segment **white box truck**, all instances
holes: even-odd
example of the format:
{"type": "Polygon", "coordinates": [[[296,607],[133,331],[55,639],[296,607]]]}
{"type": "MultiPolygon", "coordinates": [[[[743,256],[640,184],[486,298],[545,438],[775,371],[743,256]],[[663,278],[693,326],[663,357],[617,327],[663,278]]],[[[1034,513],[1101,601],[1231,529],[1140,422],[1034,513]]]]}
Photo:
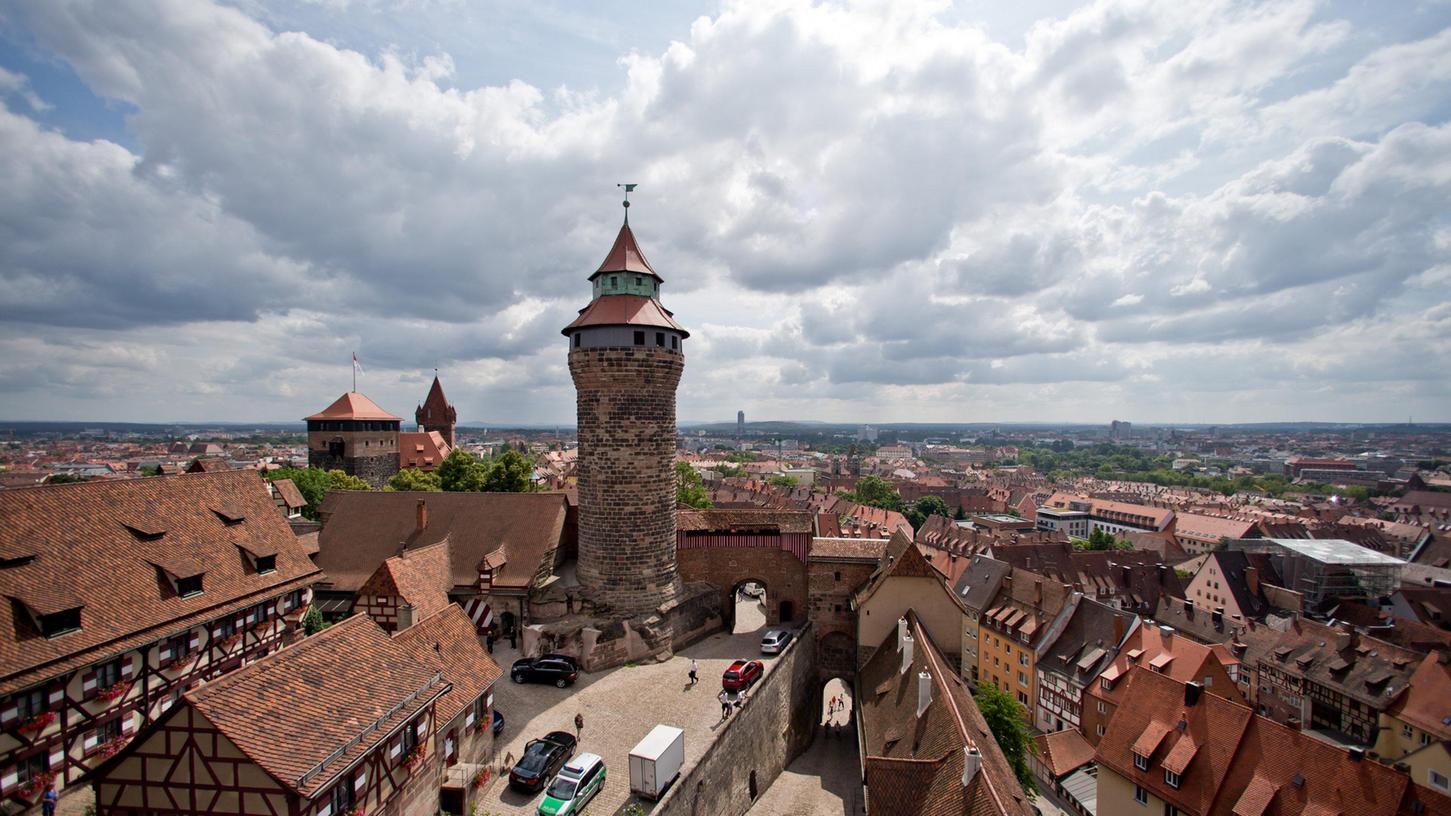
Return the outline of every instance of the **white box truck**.
{"type": "Polygon", "coordinates": [[[631,792],[655,801],[660,797],[679,774],[684,760],[684,730],[666,725],[657,725],[629,753],[629,768],[631,792]]]}

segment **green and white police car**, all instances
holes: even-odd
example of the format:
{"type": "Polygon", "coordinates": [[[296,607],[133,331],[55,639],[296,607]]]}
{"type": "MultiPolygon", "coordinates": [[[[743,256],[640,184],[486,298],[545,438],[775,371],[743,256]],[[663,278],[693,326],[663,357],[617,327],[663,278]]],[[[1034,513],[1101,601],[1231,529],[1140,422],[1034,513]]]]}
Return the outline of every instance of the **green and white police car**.
{"type": "Polygon", "coordinates": [[[559,772],[538,808],[539,816],[572,816],[579,813],[604,785],[606,774],[606,768],[601,756],[586,752],[573,757],[559,772]]]}

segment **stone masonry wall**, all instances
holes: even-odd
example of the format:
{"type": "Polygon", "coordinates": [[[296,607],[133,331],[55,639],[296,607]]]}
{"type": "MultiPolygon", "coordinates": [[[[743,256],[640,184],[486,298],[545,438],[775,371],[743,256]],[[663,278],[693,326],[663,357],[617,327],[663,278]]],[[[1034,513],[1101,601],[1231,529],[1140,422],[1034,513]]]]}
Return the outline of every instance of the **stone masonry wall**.
{"type": "Polygon", "coordinates": [[[375,489],[382,488],[392,476],[399,472],[399,456],[396,450],[384,455],[364,457],[340,457],[329,455],[327,451],[309,450],[309,467],[331,470],[336,469],[362,479],[375,489]]]}
{"type": "Polygon", "coordinates": [[[594,602],[608,605],[617,615],[649,614],[674,602],[681,589],[676,562],[675,521],[676,489],[673,460],[676,443],[676,389],[684,368],[683,354],[651,347],[573,349],[569,355],[569,367],[577,391],[579,534],[577,576],[594,602]]]}
{"type": "Polygon", "coordinates": [[[794,622],[803,622],[808,615],[806,567],[795,555],[780,549],[737,547],[680,549],[677,555],[682,580],[708,582],[719,588],[722,613],[729,622],[735,606],[731,594],[734,588],[743,581],[753,580],[761,582],[766,588],[766,616],[768,625],[789,625],[792,621],[781,621],[781,603],[789,601],[794,622]]]}
{"type": "Polygon", "coordinates": [[[769,675],[750,693],[742,708],[720,727],[711,746],[693,766],[687,766],[651,813],[655,816],[741,816],[752,806],[752,776],[757,799],[790,763],[808,747],[814,734],[813,716],[821,711],[820,686],[814,661],[816,652],[813,628],[808,624],[778,658],[769,675]]]}

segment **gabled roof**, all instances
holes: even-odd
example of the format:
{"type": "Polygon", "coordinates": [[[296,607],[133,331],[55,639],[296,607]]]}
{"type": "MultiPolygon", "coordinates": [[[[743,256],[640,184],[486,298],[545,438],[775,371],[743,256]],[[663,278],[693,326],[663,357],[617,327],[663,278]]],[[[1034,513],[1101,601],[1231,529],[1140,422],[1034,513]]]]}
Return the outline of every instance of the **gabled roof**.
{"type": "Polygon", "coordinates": [[[1434,736],[1439,740],[1451,740],[1451,666],[1441,660],[1439,654],[1433,652],[1421,660],[1405,689],[1390,709],[1388,713],[1434,736]]]}
{"type": "Polygon", "coordinates": [[[324,788],[357,757],[363,756],[449,688],[437,662],[420,660],[414,649],[390,637],[366,616],[355,615],[268,657],[186,693],[185,699],[262,769],[291,790],[308,796],[324,788]],[[345,752],[318,771],[320,763],[345,746],[345,752]]]}
{"type": "Polygon", "coordinates": [[[434,471],[453,449],[438,431],[426,431],[424,432],[399,432],[398,437],[400,469],[416,468],[425,471],[434,471]]]}
{"type": "Polygon", "coordinates": [[[423,416],[444,420],[448,417],[450,406],[444,394],[439,378],[436,373],[425,400],[420,407],[423,412],[423,416]]]}
{"type": "Polygon", "coordinates": [[[900,672],[901,654],[896,644],[897,630],[893,626],[862,670],[859,683],[864,698],[858,702],[864,740],[865,773],[870,811],[906,816],[952,814],[1031,816],[1031,807],[965,684],[942,655],[914,611],[905,612],[914,645],[911,664],[906,672],[900,672]],[[964,748],[975,747],[981,758],[981,768],[967,787],[962,784],[964,748]],[[917,716],[919,673],[929,674],[933,698],[921,716],[917,716]]]}
{"type": "Polygon", "coordinates": [[[452,688],[438,702],[439,724],[446,723],[463,711],[488,690],[502,674],[502,669],[486,652],[469,617],[459,605],[450,602],[441,610],[421,619],[414,625],[395,634],[394,639],[413,653],[420,663],[436,665],[452,688]]]}
{"type": "Polygon", "coordinates": [[[100,481],[0,491],[0,553],[24,552],[34,560],[0,570],[0,595],[38,605],[84,602],[81,630],[46,640],[13,603],[0,603],[0,693],[6,693],[54,675],[145,644],[317,580],[321,576],[278,509],[260,476],[255,471],[240,470],[117,481],[100,481]],[[157,565],[182,577],[204,570],[203,593],[179,598],[157,571],[157,565]],[[277,555],[274,572],[257,574],[239,550],[277,555]],[[241,523],[228,524],[213,508],[242,517],[241,523]],[[127,524],[150,527],[152,535],[138,536],[127,524]]]}
{"type": "Polygon", "coordinates": [[[318,563],[326,572],[334,590],[355,592],[387,558],[397,554],[400,541],[412,549],[448,540],[450,545],[452,586],[475,586],[478,581],[478,567],[485,556],[503,546],[508,554],[509,568],[492,579],[495,587],[524,589],[532,585],[541,572],[546,573],[554,567],[549,559],[561,541],[567,507],[564,493],[454,493],[337,491],[328,494],[319,512],[325,522],[319,537],[318,563]],[[427,528],[417,530],[417,502],[426,501],[427,528]]]}
{"type": "Polygon", "coordinates": [[[398,555],[386,559],[358,590],[359,594],[399,597],[405,603],[414,607],[416,620],[427,617],[443,610],[450,602],[446,594],[453,586],[450,564],[449,544],[446,540],[416,549],[406,549],[398,555]]]}
{"type": "Polygon", "coordinates": [[[1011,573],[1012,567],[1008,564],[984,555],[973,555],[969,565],[954,587],[954,592],[971,611],[978,612],[984,611],[998,593],[1003,578],[1011,573]]]}
{"type": "Polygon", "coordinates": [[[401,421],[400,417],[390,414],[361,393],[349,392],[342,395],[324,410],[305,418],[305,421],[326,420],[390,420],[401,421]]]}
{"type": "Polygon", "coordinates": [[[649,274],[660,280],[660,276],[650,266],[638,244],[628,222],[624,222],[615,241],[606,257],[597,270],[590,277],[590,281],[601,274],[611,272],[635,272],[649,274]]]}
{"type": "Polygon", "coordinates": [[[1095,750],[1077,729],[1067,729],[1061,731],[1038,735],[1034,737],[1038,752],[1039,759],[1055,778],[1060,778],[1074,771],[1093,760],[1095,750]]]}
{"type": "Polygon", "coordinates": [[[299,510],[306,506],[306,502],[296,485],[291,479],[280,479],[272,482],[273,487],[285,505],[289,508],[299,510]]]}

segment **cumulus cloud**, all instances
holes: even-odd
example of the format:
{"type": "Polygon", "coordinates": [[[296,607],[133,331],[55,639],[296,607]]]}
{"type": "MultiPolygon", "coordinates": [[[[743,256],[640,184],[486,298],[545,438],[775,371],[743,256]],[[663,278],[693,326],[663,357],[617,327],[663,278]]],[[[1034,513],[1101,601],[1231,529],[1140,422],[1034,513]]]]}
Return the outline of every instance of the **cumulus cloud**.
{"type": "MultiPolygon", "coordinates": [[[[1379,418],[1383,407],[1335,371],[1369,371],[1405,405],[1441,406],[1450,357],[1416,353],[1443,324],[1451,229],[1443,206],[1451,187],[1449,27],[1402,41],[1360,36],[1335,10],[1306,0],[1268,5],[1101,0],[1002,40],[955,18],[938,2],[803,4],[732,0],[655,51],[622,50],[615,80],[546,87],[526,75],[475,85],[470,55],[349,41],[347,29],[288,30],[264,0],[227,5],[192,0],[60,0],[0,12],[0,23],[67,64],[96,95],[123,104],[135,147],[77,140],[40,122],[46,107],[24,75],[0,69],[0,224],[0,411],[10,416],[114,417],[120,392],[132,419],[217,416],[292,419],[327,403],[347,382],[336,370],[354,349],[373,363],[368,391],[402,413],[437,365],[466,419],[570,421],[572,402],[559,330],[588,296],[585,282],[618,228],[613,183],[641,182],[633,219],[678,318],[694,329],[680,415],[710,420],[743,408],[805,418],[1257,419],[1301,410],[1283,386],[1315,384],[1345,419],[1379,418]],[[1103,418],[1067,404],[1090,383],[1103,418]],[[1164,396],[1165,388],[1213,395],[1215,408],[1164,396]],[[1223,396],[1249,381],[1260,400],[1223,396]]],[[[571,17],[556,47],[589,26],[571,17]]],[[[367,3],[377,21],[405,12],[367,3]]]]}

